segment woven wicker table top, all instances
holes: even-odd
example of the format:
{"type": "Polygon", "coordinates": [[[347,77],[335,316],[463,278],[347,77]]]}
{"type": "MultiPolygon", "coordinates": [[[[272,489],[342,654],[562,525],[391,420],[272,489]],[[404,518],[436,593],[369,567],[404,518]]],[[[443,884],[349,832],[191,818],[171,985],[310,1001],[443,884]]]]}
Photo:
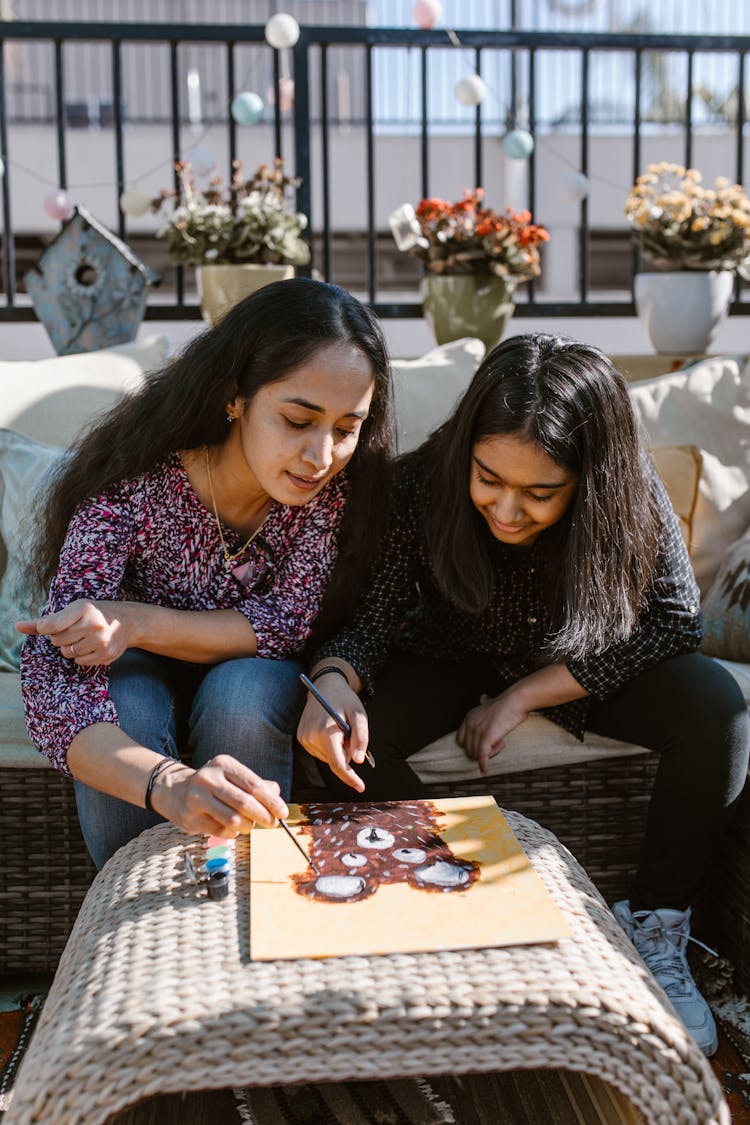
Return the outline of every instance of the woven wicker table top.
{"type": "Polygon", "coordinates": [[[147,831],[113,857],[92,885],[66,948],[33,1039],[19,1073],[5,1125],[98,1123],[131,1103],[158,1093],[249,1085],[555,1067],[595,1074],[624,1093],[649,1123],[729,1123],[729,1112],[708,1062],[688,1036],[582,869],[553,835],[519,814],[507,813],[509,823],[570,924],[572,936],[552,945],[415,954],[256,963],[249,962],[248,841],[238,841],[237,874],[228,900],[210,901],[186,879],[183,858],[191,839],[169,824],[147,831]]]}

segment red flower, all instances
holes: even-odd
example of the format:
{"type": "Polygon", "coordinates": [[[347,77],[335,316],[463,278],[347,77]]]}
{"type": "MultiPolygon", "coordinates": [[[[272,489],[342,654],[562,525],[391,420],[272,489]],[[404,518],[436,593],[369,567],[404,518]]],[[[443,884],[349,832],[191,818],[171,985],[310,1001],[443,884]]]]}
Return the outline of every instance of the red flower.
{"type": "Polygon", "coordinates": [[[483,206],[484,190],[478,187],[473,190],[465,189],[462,199],[453,203],[437,198],[425,198],[418,204],[415,213],[422,239],[408,251],[423,260],[429,272],[448,274],[475,274],[498,275],[514,281],[529,280],[539,275],[540,265],[538,246],[550,238],[544,226],[533,223],[531,213],[527,210],[516,212],[509,208],[502,214],[483,206]]]}

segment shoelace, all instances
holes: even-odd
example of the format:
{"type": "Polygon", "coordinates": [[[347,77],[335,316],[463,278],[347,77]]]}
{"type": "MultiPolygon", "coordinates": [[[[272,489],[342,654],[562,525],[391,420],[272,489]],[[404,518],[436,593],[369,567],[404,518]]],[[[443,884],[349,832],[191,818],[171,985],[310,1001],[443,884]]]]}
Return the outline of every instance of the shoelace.
{"type": "Polygon", "coordinates": [[[632,916],[637,925],[636,934],[641,939],[636,946],[654,975],[660,974],[659,981],[668,996],[686,995],[695,987],[687,961],[685,950],[688,940],[718,959],[718,953],[682,928],[667,929],[662,921],[656,920],[647,925],[645,919],[654,917],[651,911],[636,911],[632,916]],[[662,949],[657,952],[659,945],[662,949]]]}

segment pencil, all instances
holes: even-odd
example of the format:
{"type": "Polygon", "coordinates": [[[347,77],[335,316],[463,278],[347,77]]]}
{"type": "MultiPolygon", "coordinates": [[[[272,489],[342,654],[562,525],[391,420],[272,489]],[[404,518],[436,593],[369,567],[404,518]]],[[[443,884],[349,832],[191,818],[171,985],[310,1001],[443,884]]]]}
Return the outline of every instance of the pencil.
{"type": "MultiPolygon", "coordinates": [[[[303,672],[299,678],[307,690],[311,692],[316,700],[327,712],[340,728],[344,734],[345,738],[351,737],[351,729],[350,725],[335,709],[332,705],[309,678],[303,672]]],[[[375,766],[375,760],[368,748],[365,753],[365,759],[373,769],[375,766]]]]}
{"type": "Polygon", "coordinates": [[[307,853],[302,847],[297,838],[292,832],[285,820],[279,817],[279,824],[284,830],[316,874],[319,874],[318,868],[307,853]]]}

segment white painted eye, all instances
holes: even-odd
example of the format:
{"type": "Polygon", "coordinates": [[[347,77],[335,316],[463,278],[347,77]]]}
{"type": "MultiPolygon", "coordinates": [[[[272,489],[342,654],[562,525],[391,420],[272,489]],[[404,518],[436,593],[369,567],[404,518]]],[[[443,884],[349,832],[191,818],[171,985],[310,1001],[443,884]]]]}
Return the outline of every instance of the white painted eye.
{"type": "Polygon", "coordinates": [[[390,848],[394,842],[394,836],[384,829],[376,826],[371,827],[360,830],[357,836],[357,843],[360,848],[367,849],[381,849],[390,848]]]}
{"type": "Polygon", "coordinates": [[[423,863],[426,857],[426,852],[418,848],[398,848],[393,853],[393,858],[398,861],[412,864],[423,863]]]}
{"type": "Polygon", "coordinates": [[[414,874],[417,880],[424,884],[447,887],[458,886],[468,881],[468,872],[465,868],[440,860],[416,870],[414,874]]]}
{"type": "Polygon", "coordinates": [[[359,876],[351,875],[330,875],[317,878],[315,885],[316,889],[319,893],[328,897],[341,899],[358,895],[365,887],[365,880],[359,876]]]}
{"type": "Polygon", "coordinates": [[[348,867],[361,867],[367,863],[366,857],[359,853],[348,852],[341,856],[342,863],[348,867]]]}

